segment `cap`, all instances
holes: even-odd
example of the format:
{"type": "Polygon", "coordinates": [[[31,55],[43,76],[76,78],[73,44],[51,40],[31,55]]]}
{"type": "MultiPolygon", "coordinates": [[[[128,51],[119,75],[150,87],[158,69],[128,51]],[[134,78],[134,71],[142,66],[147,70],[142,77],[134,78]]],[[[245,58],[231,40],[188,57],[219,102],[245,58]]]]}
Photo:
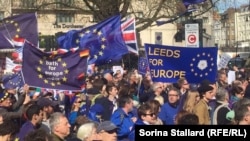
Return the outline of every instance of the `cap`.
{"type": "Polygon", "coordinates": [[[43,98],[39,98],[37,102],[37,104],[41,107],[49,106],[56,107],[54,106],[58,105],[58,103],[51,100],[47,98],[41,97],[43,98]]]}
{"type": "Polygon", "coordinates": [[[117,129],[117,126],[113,123],[110,121],[105,121],[101,122],[97,128],[97,131],[98,133],[103,130],[106,131],[111,131],[117,129]]]}
{"type": "Polygon", "coordinates": [[[197,88],[199,89],[197,89],[200,94],[204,94],[205,92],[213,90],[213,87],[209,85],[202,85],[197,88]]]}
{"type": "Polygon", "coordinates": [[[0,95],[0,102],[1,102],[8,98],[9,97],[9,93],[5,92],[1,92],[0,95]]]}

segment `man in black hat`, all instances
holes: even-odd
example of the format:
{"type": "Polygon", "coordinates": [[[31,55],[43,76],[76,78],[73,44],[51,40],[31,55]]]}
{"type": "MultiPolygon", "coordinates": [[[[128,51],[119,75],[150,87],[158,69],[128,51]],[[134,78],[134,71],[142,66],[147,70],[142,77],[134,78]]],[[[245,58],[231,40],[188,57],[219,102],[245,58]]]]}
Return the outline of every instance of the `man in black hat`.
{"type": "Polygon", "coordinates": [[[49,99],[49,98],[42,97],[38,99],[37,104],[38,105],[39,105],[43,113],[43,120],[41,126],[41,128],[45,129],[49,134],[51,130],[49,124],[49,119],[51,114],[54,113],[54,109],[58,104],[58,103],[49,99]]]}
{"type": "Polygon", "coordinates": [[[201,85],[198,89],[199,94],[201,99],[200,100],[195,106],[194,108],[194,112],[199,118],[199,124],[204,125],[210,125],[211,123],[210,112],[209,114],[210,109],[209,105],[209,101],[212,100],[214,95],[213,94],[213,90],[214,88],[212,86],[208,85],[201,85]]]}

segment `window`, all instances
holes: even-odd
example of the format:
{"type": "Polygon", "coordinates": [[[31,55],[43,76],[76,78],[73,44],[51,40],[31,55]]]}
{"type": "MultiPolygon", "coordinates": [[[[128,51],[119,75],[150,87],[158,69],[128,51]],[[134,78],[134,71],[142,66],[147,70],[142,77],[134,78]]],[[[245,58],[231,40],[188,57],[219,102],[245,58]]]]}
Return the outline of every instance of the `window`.
{"type": "Polygon", "coordinates": [[[74,22],[74,14],[62,13],[58,13],[56,16],[56,21],[59,23],[63,23],[61,22],[65,23],[70,22],[74,22]]]}
{"type": "Polygon", "coordinates": [[[143,12],[138,12],[137,15],[139,18],[143,18],[143,12]]]}
{"type": "Polygon", "coordinates": [[[1,21],[4,17],[4,12],[2,11],[0,11],[0,19],[1,21]]]}
{"type": "Polygon", "coordinates": [[[23,7],[28,8],[35,8],[37,3],[37,0],[22,0],[22,3],[23,7]]]}
{"type": "Polygon", "coordinates": [[[56,0],[57,3],[58,1],[57,8],[69,8],[67,6],[63,5],[63,4],[72,5],[74,3],[73,0],[56,0]],[[62,4],[60,4],[61,2],[62,4]]]}

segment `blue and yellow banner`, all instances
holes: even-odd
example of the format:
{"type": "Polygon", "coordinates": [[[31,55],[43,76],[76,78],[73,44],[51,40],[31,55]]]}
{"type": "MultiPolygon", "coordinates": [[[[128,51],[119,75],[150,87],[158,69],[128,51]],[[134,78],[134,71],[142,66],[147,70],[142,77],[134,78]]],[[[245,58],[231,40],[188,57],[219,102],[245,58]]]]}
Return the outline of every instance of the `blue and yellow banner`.
{"type": "Polygon", "coordinates": [[[25,83],[29,84],[30,86],[42,88],[62,90],[81,90],[84,88],[87,69],[87,65],[88,51],[82,50],[78,50],[74,52],[70,51],[66,53],[62,54],[57,54],[47,53],[42,51],[37,48],[26,42],[25,41],[23,52],[23,61],[22,70],[25,83]]]}
{"type": "Polygon", "coordinates": [[[184,77],[188,80],[189,83],[199,83],[205,79],[212,81],[210,82],[215,82],[217,70],[217,56],[218,48],[216,47],[196,48],[182,47],[168,46],[152,44],[145,44],[145,49],[147,56],[148,61],[151,75],[153,82],[166,82],[175,83],[179,78],[184,77]]]}

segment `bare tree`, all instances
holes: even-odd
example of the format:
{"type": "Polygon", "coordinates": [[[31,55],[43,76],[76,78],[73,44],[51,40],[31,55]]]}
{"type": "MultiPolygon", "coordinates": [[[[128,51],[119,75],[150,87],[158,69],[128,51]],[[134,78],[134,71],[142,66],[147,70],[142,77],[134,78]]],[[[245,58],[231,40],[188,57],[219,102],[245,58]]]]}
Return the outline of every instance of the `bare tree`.
{"type": "MultiPolygon", "coordinates": [[[[131,15],[136,16],[137,33],[149,27],[150,26],[155,25],[154,22],[160,19],[167,19],[175,17],[179,14],[186,11],[186,9],[182,3],[182,0],[104,0],[77,0],[69,2],[60,0],[56,0],[52,2],[45,0],[38,0],[36,6],[37,11],[49,8],[47,7],[53,8],[52,4],[53,5],[59,5],[70,8],[75,9],[87,14],[94,15],[96,22],[101,21],[113,15],[120,14],[124,17],[131,15]]],[[[204,8],[196,15],[198,16],[203,14],[213,8],[218,0],[215,1],[211,0],[207,0],[207,1],[198,5],[204,8]]]]}

